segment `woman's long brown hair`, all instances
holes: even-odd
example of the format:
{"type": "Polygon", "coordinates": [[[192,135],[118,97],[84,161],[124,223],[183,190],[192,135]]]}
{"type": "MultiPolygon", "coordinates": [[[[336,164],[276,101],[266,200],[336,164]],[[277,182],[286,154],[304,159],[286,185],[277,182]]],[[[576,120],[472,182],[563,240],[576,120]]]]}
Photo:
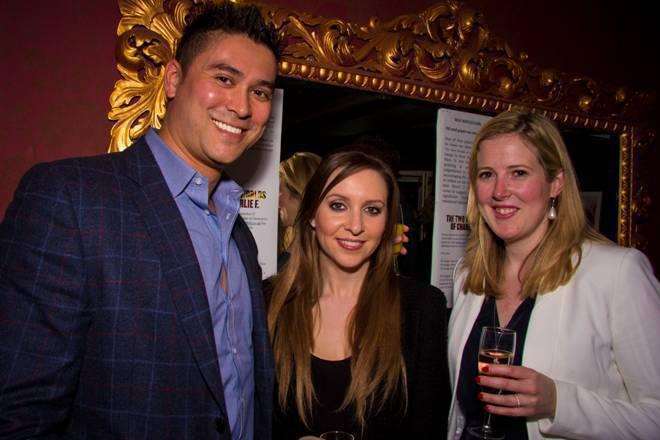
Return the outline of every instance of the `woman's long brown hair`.
{"type": "Polygon", "coordinates": [[[369,268],[361,287],[357,303],[349,318],[347,331],[351,352],[351,381],[341,408],[353,408],[357,422],[364,427],[366,416],[372,411],[376,412],[391,398],[400,393],[404,397],[401,401],[404,410],[406,399],[406,376],[401,344],[401,314],[400,295],[393,266],[393,252],[392,245],[399,195],[395,178],[389,166],[376,155],[347,147],[346,151],[333,154],[322,161],[306,188],[295,225],[295,237],[290,249],[290,259],[273,281],[273,291],[268,312],[268,324],[275,357],[278,400],[282,408],[286,408],[289,400],[293,396],[299,416],[308,428],[315,394],[311,378],[311,357],[314,341],[314,322],[320,317],[312,311],[320,299],[323,277],[319,264],[319,247],[309,220],[314,218],[320,204],[331,189],[347,177],[365,169],[375,170],[383,177],[388,189],[386,226],[380,244],[371,256],[369,268]],[[330,176],[339,170],[330,182],[330,176]]]}

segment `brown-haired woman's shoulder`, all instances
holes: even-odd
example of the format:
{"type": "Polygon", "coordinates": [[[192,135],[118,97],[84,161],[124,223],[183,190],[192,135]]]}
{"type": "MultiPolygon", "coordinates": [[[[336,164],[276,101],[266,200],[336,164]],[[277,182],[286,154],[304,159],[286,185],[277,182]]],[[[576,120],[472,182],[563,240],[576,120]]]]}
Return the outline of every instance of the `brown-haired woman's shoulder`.
{"type": "Polygon", "coordinates": [[[430,307],[434,309],[441,309],[446,312],[446,306],[447,304],[445,294],[439,289],[429,284],[410,277],[398,275],[397,277],[401,294],[402,304],[404,308],[419,308],[424,309],[430,307]]]}
{"type": "Polygon", "coordinates": [[[400,275],[398,279],[402,302],[403,348],[408,378],[408,409],[405,425],[405,430],[409,438],[423,439],[440,438],[446,433],[446,424],[451,396],[450,392],[446,346],[447,340],[447,313],[445,296],[442,291],[426,283],[400,275]]]}

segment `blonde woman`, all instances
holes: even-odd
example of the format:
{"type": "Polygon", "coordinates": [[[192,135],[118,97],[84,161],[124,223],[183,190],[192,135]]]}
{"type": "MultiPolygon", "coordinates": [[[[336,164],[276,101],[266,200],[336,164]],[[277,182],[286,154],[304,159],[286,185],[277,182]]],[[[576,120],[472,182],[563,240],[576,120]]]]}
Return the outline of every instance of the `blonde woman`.
{"type": "Polygon", "coordinates": [[[446,300],[438,289],[396,276],[393,269],[393,238],[398,198],[396,181],[389,167],[374,155],[358,151],[346,151],[331,155],[322,161],[306,188],[295,227],[295,237],[290,249],[290,258],[273,282],[272,293],[269,297],[268,321],[275,358],[277,387],[273,434],[275,439],[291,439],[336,430],[352,433],[357,439],[437,438],[445,433],[449,393],[446,359],[446,300]]]}
{"type": "Polygon", "coordinates": [[[660,287],[645,256],[637,250],[615,246],[587,225],[573,167],[559,132],[550,121],[538,115],[522,111],[502,113],[485,124],[475,138],[469,165],[468,219],[472,228],[464,258],[456,268],[454,284],[454,306],[450,322],[448,351],[453,392],[448,438],[468,438],[466,426],[481,424],[481,409],[493,414],[494,425],[508,438],[651,439],[660,435],[660,287]],[[511,328],[517,331],[518,347],[513,366],[491,364],[477,372],[479,333],[486,324],[511,328]],[[489,393],[477,385],[505,391],[501,394],[489,393]]]}
{"type": "Polygon", "coordinates": [[[285,252],[289,247],[293,238],[293,225],[295,221],[305,188],[309,180],[316,170],[321,160],[320,156],[310,152],[298,152],[280,163],[279,172],[280,181],[279,198],[279,216],[281,229],[280,234],[279,252],[285,252]]]}

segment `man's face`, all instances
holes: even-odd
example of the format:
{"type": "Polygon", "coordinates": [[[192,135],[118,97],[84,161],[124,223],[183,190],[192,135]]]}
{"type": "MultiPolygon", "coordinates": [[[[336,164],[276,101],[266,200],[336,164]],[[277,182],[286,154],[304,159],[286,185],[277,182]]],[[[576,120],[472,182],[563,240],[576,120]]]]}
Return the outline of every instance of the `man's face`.
{"type": "Polygon", "coordinates": [[[273,53],[264,45],[255,42],[245,35],[219,34],[210,36],[205,48],[193,58],[184,74],[179,63],[173,60],[167,65],[165,75],[165,92],[170,100],[160,135],[167,145],[195,169],[210,179],[217,177],[224,166],[233,162],[248,148],[258,141],[262,134],[270,115],[273,87],[276,75],[276,61],[273,53]]]}

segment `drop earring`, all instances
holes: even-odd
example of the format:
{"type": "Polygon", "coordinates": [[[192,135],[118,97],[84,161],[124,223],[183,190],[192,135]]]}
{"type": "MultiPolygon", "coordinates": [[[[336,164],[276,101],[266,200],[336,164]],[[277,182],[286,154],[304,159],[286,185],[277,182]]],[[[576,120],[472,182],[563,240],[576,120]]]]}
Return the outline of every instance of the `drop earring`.
{"type": "Polygon", "coordinates": [[[556,207],[557,201],[556,197],[551,197],[550,200],[550,208],[547,216],[550,221],[554,220],[557,218],[557,214],[556,207]]]}

